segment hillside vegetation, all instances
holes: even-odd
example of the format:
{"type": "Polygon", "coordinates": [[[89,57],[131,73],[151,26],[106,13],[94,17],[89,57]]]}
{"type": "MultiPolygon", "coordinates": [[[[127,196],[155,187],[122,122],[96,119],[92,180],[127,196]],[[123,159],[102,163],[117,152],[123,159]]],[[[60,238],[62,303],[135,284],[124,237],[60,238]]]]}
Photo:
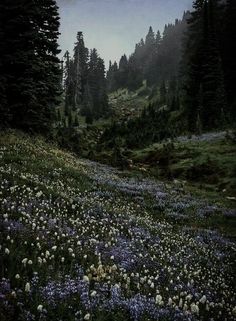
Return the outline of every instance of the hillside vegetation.
{"type": "Polygon", "coordinates": [[[235,43],[236,0],[194,0],[192,10],[183,12],[183,17],[165,25],[162,32],[149,27],[147,35],[138,42],[130,56],[124,54],[119,61],[110,62],[107,72],[104,60],[95,48],[88,49],[87,44],[99,43],[105,56],[114,55],[118,45],[132,40],[133,31],[138,32],[137,17],[152,11],[156,16],[145,21],[160,21],[173,19],[173,10],[169,10],[170,1],[165,1],[155,10],[155,1],[150,1],[150,6],[136,6],[135,1],[109,1],[109,11],[104,10],[108,1],[0,0],[0,321],[236,321],[235,253],[236,227],[236,94],[236,60],[235,43]],[[134,23],[122,40],[116,37],[126,24],[124,18],[134,23]],[[59,40],[74,50],[61,54],[59,40]],[[74,46],[67,42],[78,25],[74,46]],[[60,31],[60,15],[69,18],[65,20],[60,31]],[[83,37],[91,31],[93,35],[89,40],[83,37]],[[72,5],[78,5],[78,12],[70,9],[72,5]],[[96,19],[102,29],[96,30],[96,19]],[[82,20],[85,31],[80,31],[82,20]]]}
{"type": "Polygon", "coordinates": [[[223,194],[206,198],[177,183],[166,183],[142,176],[128,175],[110,167],[86,160],[77,158],[38,138],[31,138],[20,133],[1,133],[0,146],[1,155],[0,162],[1,184],[0,188],[1,214],[0,227],[1,231],[0,296],[0,317],[2,321],[25,320],[94,320],[98,321],[119,320],[187,320],[234,320],[236,314],[235,301],[234,276],[235,242],[234,244],[236,218],[233,198],[227,199],[223,194]]]}

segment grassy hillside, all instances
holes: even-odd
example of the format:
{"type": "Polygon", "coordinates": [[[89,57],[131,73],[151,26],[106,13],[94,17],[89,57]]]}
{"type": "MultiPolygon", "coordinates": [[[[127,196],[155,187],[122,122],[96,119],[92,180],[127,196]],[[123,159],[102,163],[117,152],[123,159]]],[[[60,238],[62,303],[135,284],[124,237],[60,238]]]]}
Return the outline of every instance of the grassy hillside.
{"type": "Polygon", "coordinates": [[[171,141],[163,141],[159,143],[155,143],[139,149],[131,149],[123,148],[121,140],[119,148],[119,158],[114,154],[114,147],[109,149],[103,145],[93,153],[93,158],[105,163],[123,167],[132,172],[140,172],[146,175],[153,176],[159,179],[171,181],[178,180],[183,183],[187,183],[202,191],[213,191],[217,193],[222,192],[226,197],[234,197],[236,194],[236,146],[234,134],[231,132],[220,132],[216,133],[206,133],[201,136],[185,137],[178,137],[171,141]]]}
{"type": "Polygon", "coordinates": [[[147,87],[145,83],[144,83],[142,87],[141,87],[136,91],[128,91],[128,89],[120,89],[114,92],[109,95],[109,103],[113,112],[113,118],[116,120],[122,120],[136,117],[140,116],[141,113],[144,108],[147,107],[150,93],[151,93],[151,89],[147,87]]]}
{"type": "Polygon", "coordinates": [[[113,320],[131,321],[166,320],[234,320],[236,314],[235,289],[233,284],[235,251],[235,226],[236,220],[234,200],[226,200],[222,193],[208,198],[201,196],[177,183],[166,183],[132,173],[121,172],[113,168],[76,157],[59,149],[55,146],[47,144],[40,138],[31,138],[20,133],[1,133],[0,144],[0,172],[1,180],[0,191],[1,213],[0,217],[1,241],[0,254],[2,259],[0,265],[0,320],[61,320],[65,321],[84,320],[104,321],[113,320]]]}
{"type": "Polygon", "coordinates": [[[172,143],[163,142],[152,145],[140,150],[135,150],[130,153],[130,157],[133,161],[136,167],[142,167],[147,172],[156,177],[164,179],[177,179],[187,181],[198,188],[212,190],[225,193],[225,197],[235,196],[236,190],[236,144],[234,138],[223,132],[221,133],[212,133],[203,135],[194,139],[188,138],[178,138],[172,143]]]}

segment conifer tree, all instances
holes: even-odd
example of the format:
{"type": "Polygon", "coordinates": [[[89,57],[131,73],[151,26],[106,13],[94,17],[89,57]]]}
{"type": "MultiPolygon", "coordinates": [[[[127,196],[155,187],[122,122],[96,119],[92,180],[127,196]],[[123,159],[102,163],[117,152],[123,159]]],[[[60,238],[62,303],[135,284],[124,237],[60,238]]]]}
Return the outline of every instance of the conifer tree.
{"type": "Polygon", "coordinates": [[[201,86],[203,57],[202,56],[204,37],[204,0],[196,0],[193,5],[194,10],[188,20],[188,28],[185,41],[184,42],[184,50],[182,60],[182,66],[181,70],[182,76],[182,86],[184,93],[184,104],[185,110],[188,126],[189,131],[196,129],[196,125],[198,113],[198,99],[201,86]]]}
{"type": "Polygon", "coordinates": [[[92,49],[90,53],[90,57],[88,65],[88,82],[86,90],[86,101],[85,99],[86,106],[84,106],[83,111],[84,115],[88,117],[89,122],[91,122],[91,118],[90,114],[92,114],[92,118],[97,119],[101,117],[105,117],[108,114],[109,110],[107,93],[106,86],[105,70],[104,61],[99,57],[96,49],[92,49]]]}
{"type": "Polygon", "coordinates": [[[60,93],[60,80],[61,76],[60,67],[60,62],[57,56],[59,52],[57,41],[59,33],[59,21],[58,8],[55,0],[36,1],[30,0],[26,1],[22,0],[2,0],[0,6],[0,39],[1,43],[0,56],[0,84],[0,107],[2,119],[0,124],[4,123],[8,126],[14,127],[29,131],[34,131],[44,133],[50,130],[54,117],[55,107],[58,103],[58,97],[60,93]]]}
{"type": "Polygon", "coordinates": [[[107,88],[108,92],[112,92],[118,89],[119,87],[118,82],[117,84],[118,67],[116,60],[113,65],[110,60],[109,64],[109,68],[107,72],[107,88]]]}
{"type": "Polygon", "coordinates": [[[217,2],[211,0],[207,1],[201,0],[196,0],[194,4],[194,11],[189,19],[188,36],[185,46],[185,52],[184,56],[185,64],[184,76],[185,106],[188,123],[190,132],[196,128],[199,116],[201,121],[203,129],[210,129],[219,126],[220,114],[224,114],[225,106],[225,96],[223,76],[222,63],[216,31],[216,8],[217,2]],[[201,101],[201,110],[199,110],[199,96],[201,101]]]}
{"type": "Polygon", "coordinates": [[[76,113],[74,120],[74,127],[78,127],[79,125],[79,121],[78,116],[76,113]]]}
{"type": "Polygon", "coordinates": [[[165,103],[166,105],[167,99],[167,91],[165,81],[163,81],[160,88],[160,104],[164,105],[165,103]]]}
{"type": "Polygon", "coordinates": [[[73,60],[72,60],[68,51],[65,52],[64,59],[65,63],[64,64],[63,76],[64,80],[63,83],[63,87],[65,98],[65,113],[68,117],[69,111],[69,110],[73,105],[74,99],[73,95],[74,91],[74,80],[73,82],[74,71],[73,69],[74,65],[73,60]]]}
{"type": "Polygon", "coordinates": [[[74,110],[78,108],[82,103],[84,98],[86,83],[87,85],[88,69],[88,50],[85,46],[82,32],[78,32],[77,35],[77,41],[75,45],[74,52],[74,59],[73,72],[74,70],[73,79],[74,84],[73,101],[73,106],[74,110]]]}
{"type": "Polygon", "coordinates": [[[7,74],[4,65],[6,62],[6,53],[7,55],[6,49],[7,49],[4,45],[4,44],[6,40],[6,21],[5,17],[6,7],[5,9],[6,4],[6,0],[0,2],[0,128],[4,128],[8,126],[10,124],[12,116],[10,110],[9,105],[7,102],[6,87],[7,89],[7,74]]]}
{"type": "Polygon", "coordinates": [[[162,39],[160,31],[158,30],[156,35],[156,39],[155,39],[157,51],[158,51],[159,48],[161,44],[161,39],[162,39]]]}
{"type": "Polygon", "coordinates": [[[207,1],[209,2],[205,2],[204,11],[204,54],[203,52],[204,58],[202,66],[203,70],[202,83],[203,107],[201,116],[204,129],[208,129],[215,128],[219,126],[221,115],[225,113],[226,101],[224,85],[222,64],[222,60],[220,55],[219,44],[216,33],[216,2],[212,0],[207,1]]]}
{"type": "Polygon", "coordinates": [[[131,90],[135,90],[141,86],[142,84],[143,79],[142,74],[139,67],[138,62],[134,54],[130,56],[128,63],[128,71],[126,83],[128,89],[131,90]]]}
{"type": "Polygon", "coordinates": [[[126,88],[127,86],[128,68],[128,60],[126,55],[123,55],[120,60],[119,63],[119,71],[117,77],[117,81],[119,88],[126,88]]]}
{"type": "Polygon", "coordinates": [[[71,128],[73,123],[72,114],[72,113],[70,110],[68,117],[68,127],[71,128]]]}
{"type": "MultiPolygon", "coordinates": [[[[221,48],[223,64],[225,84],[225,86],[227,97],[228,107],[228,112],[232,120],[236,121],[236,94],[235,96],[236,90],[236,45],[235,47],[236,40],[236,1],[232,0],[227,0],[225,4],[225,10],[224,17],[222,23],[219,27],[219,31],[222,31],[222,37],[221,48]],[[223,28],[221,27],[223,23],[223,28]]],[[[222,15],[222,9],[221,11],[221,17],[222,15]]]]}
{"type": "Polygon", "coordinates": [[[60,110],[58,108],[57,113],[57,121],[60,123],[62,119],[60,110]]]}
{"type": "Polygon", "coordinates": [[[155,46],[156,41],[155,36],[155,34],[152,27],[150,25],[149,29],[148,34],[147,34],[145,42],[146,48],[150,49],[151,48],[154,46],[155,46]]]}

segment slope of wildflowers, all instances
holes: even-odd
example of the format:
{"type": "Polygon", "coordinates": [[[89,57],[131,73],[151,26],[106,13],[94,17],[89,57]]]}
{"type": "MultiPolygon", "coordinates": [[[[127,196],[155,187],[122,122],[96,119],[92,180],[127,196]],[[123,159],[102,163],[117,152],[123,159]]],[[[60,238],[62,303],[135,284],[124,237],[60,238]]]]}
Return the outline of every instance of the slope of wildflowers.
{"type": "Polygon", "coordinates": [[[1,203],[0,224],[1,235],[0,256],[0,320],[55,320],[59,321],[86,320],[102,321],[115,320],[124,321],[171,320],[236,320],[236,307],[234,278],[235,242],[208,226],[215,220],[229,220],[231,225],[235,224],[236,212],[232,209],[222,208],[218,203],[198,198],[184,191],[182,187],[171,186],[155,180],[125,177],[122,173],[109,167],[77,158],[41,141],[14,133],[1,135],[0,144],[0,199],[1,203]],[[203,228],[206,221],[208,228],[203,228]]]}

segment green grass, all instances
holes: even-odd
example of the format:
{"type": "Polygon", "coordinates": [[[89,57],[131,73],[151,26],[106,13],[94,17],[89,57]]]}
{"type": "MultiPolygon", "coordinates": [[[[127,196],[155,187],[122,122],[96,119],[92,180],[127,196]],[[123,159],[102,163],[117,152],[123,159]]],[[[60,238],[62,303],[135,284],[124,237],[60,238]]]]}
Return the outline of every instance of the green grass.
{"type": "MultiPolygon", "coordinates": [[[[223,140],[224,141],[193,143],[174,143],[174,149],[170,151],[171,156],[170,169],[172,173],[178,173],[178,175],[171,180],[163,173],[166,167],[161,166],[157,164],[157,160],[161,158],[166,151],[163,144],[155,144],[145,149],[133,151],[131,157],[134,163],[133,168],[119,173],[120,177],[141,179],[146,178],[157,178],[163,181],[167,189],[178,188],[183,195],[189,193],[201,199],[205,199],[221,207],[235,208],[235,201],[227,198],[234,195],[235,177],[234,172],[236,165],[235,155],[236,147],[232,142],[223,140]],[[186,178],[187,173],[195,166],[209,163],[209,159],[214,164],[218,164],[212,169],[217,172],[211,174],[217,176],[217,183],[207,181],[208,176],[199,177],[197,181],[186,178]]],[[[14,184],[26,184],[41,190],[47,195],[51,195],[55,198],[60,196],[67,197],[64,193],[64,186],[68,186],[75,191],[77,187],[81,191],[94,191],[97,187],[87,175],[88,169],[73,156],[65,151],[58,149],[56,145],[46,143],[41,137],[35,138],[19,133],[12,133],[1,136],[0,143],[1,148],[7,148],[9,152],[4,152],[0,160],[0,166],[11,167],[11,172],[4,171],[3,178],[14,180],[14,184]],[[60,174],[61,189],[60,184],[56,187],[51,184],[57,177],[58,170],[60,174]],[[36,176],[39,180],[31,179],[36,176]]],[[[210,227],[218,229],[225,234],[234,235],[235,229],[235,222],[228,218],[218,215],[203,221],[195,221],[194,215],[189,217],[189,221],[184,223],[192,226],[208,228],[210,227]]],[[[152,213],[153,199],[146,195],[145,202],[149,212],[152,213]]],[[[111,158],[111,154],[104,152],[104,154],[99,154],[102,162],[104,157],[111,158]]],[[[132,202],[130,198],[122,194],[122,198],[132,202]]],[[[106,190],[110,190],[116,192],[108,186],[102,186],[106,190]]],[[[165,210],[161,215],[165,218],[165,210]]]]}
{"type": "Polygon", "coordinates": [[[144,149],[132,151],[131,159],[132,159],[136,167],[145,167],[149,173],[159,178],[166,179],[165,173],[167,166],[173,179],[186,180],[197,188],[225,193],[226,196],[235,196],[236,184],[236,145],[232,141],[225,139],[219,141],[203,142],[174,143],[168,152],[164,144],[154,144],[144,149]]]}
{"type": "Polygon", "coordinates": [[[141,87],[136,91],[129,91],[126,89],[119,89],[118,91],[114,92],[109,95],[109,102],[113,111],[114,115],[114,119],[119,120],[127,120],[127,116],[128,118],[139,117],[142,111],[148,104],[148,97],[150,93],[150,89],[147,88],[145,83],[143,86],[141,87]]]}
{"type": "MultiPolygon", "coordinates": [[[[114,286],[121,284],[122,297],[133,305],[132,299],[138,294],[153,300],[154,307],[159,307],[155,301],[156,295],[160,292],[164,300],[164,309],[170,309],[167,303],[169,298],[181,295],[182,285],[187,286],[190,280],[196,282],[190,287],[199,293],[198,283],[206,294],[215,291],[219,298],[219,303],[223,299],[230,304],[230,312],[234,307],[230,300],[235,292],[231,286],[233,272],[231,266],[234,260],[232,246],[224,236],[235,238],[236,224],[235,217],[224,217],[225,207],[233,208],[235,203],[227,203],[221,193],[214,191],[206,192],[194,185],[178,183],[165,179],[162,183],[152,178],[150,170],[144,173],[136,166],[130,171],[120,171],[89,162],[60,149],[53,143],[49,144],[39,137],[30,137],[19,132],[9,132],[0,134],[0,173],[1,179],[0,192],[2,221],[0,237],[1,249],[0,278],[6,292],[0,306],[0,318],[4,321],[14,321],[16,315],[20,315],[19,320],[27,320],[30,312],[35,320],[61,320],[74,321],[78,312],[84,321],[86,314],[91,313],[90,321],[133,320],[128,309],[122,304],[110,312],[100,306],[87,309],[87,302],[92,302],[92,294],[96,289],[96,294],[108,303],[114,286]],[[129,255],[130,251],[138,251],[134,257],[137,263],[128,272],[116,266],[129,255]],[[164,272],[166,276],[153,286],[143,281],[137,284],[133,276],[139,274],[142,281],[147,275],[147,268],[152,281],[164,272]],[[217,206],[208,216],[198,214],[198,209],[206,211],[208,206],[217,206]],[[174,205],[185,204],[176,219],[169,215],[178,212],[174,205]],[[117,253],[117,247],[120,252],[125,244],[129,245],[124,258],[117,253]],[[44,293],[45,287],[55,301],[55,306],[44,293]],[[170,280],[174,281],[178,290],[169,289],[170,280]],[[228,295],[224,296],[225,286],[222,279],[228,287],[228,295]],[[31,284],[31,292],[26,291],[26,283],[31,284]],[[39,310],[41,304],[44,308],[45,317],[39,310]],[[110,291],[103,297],[105,286],[110,291]],[[214,233],[213,229],[220,231],[223,235],[214,233]],[[56,297],[65,291],[62,299],[56,297]],[[203,274],[199,280],[198,270],[203,274]],[[71,288],[76,290],[66,294],[71,288]],[[109,255],[115,251],[114,258],[109,255]],[[132,282],[127,282],[127,275],[132,282]],[[120,238],[126,242],[119,243],[120,238]],[[144,180],[148,176],[152,180],[144,180]],[[220,239],[216,242],[214,236],[220,239]],[[87,300],[85,305],[83,298],[87,300]],[[86,275],[87,281],[83,280],[86,275]]],[[[207,154],[208,145],[181,144],[182,148],[175,151],[179,162],[183,161],[187,146],[200,162],[203,152],[207,154]]],[[[234,152],[233,145],[218,142],[213,150],[221,145],[220,153],[223,157],[222,166],[230,171],[233,159],[230,155],[234,152]]],[[[144,150],[135,151],[139,161],[158,150],[163,152],[163,145],[156,145],[144,150]]],[[[200,306],[202,315],[207,314],[202,320],[209,320],[214,310],[208,315],[205,306],[200,306]]],[[[138,320],[143,321],[154,320],[151,316],[145,314],[138,320]]],[[[159,320],[173,320],[172,316],[165,316],[159,320]]],[[[221,166],[221,158],[217,153],[216,157],[221,166]]]]}

